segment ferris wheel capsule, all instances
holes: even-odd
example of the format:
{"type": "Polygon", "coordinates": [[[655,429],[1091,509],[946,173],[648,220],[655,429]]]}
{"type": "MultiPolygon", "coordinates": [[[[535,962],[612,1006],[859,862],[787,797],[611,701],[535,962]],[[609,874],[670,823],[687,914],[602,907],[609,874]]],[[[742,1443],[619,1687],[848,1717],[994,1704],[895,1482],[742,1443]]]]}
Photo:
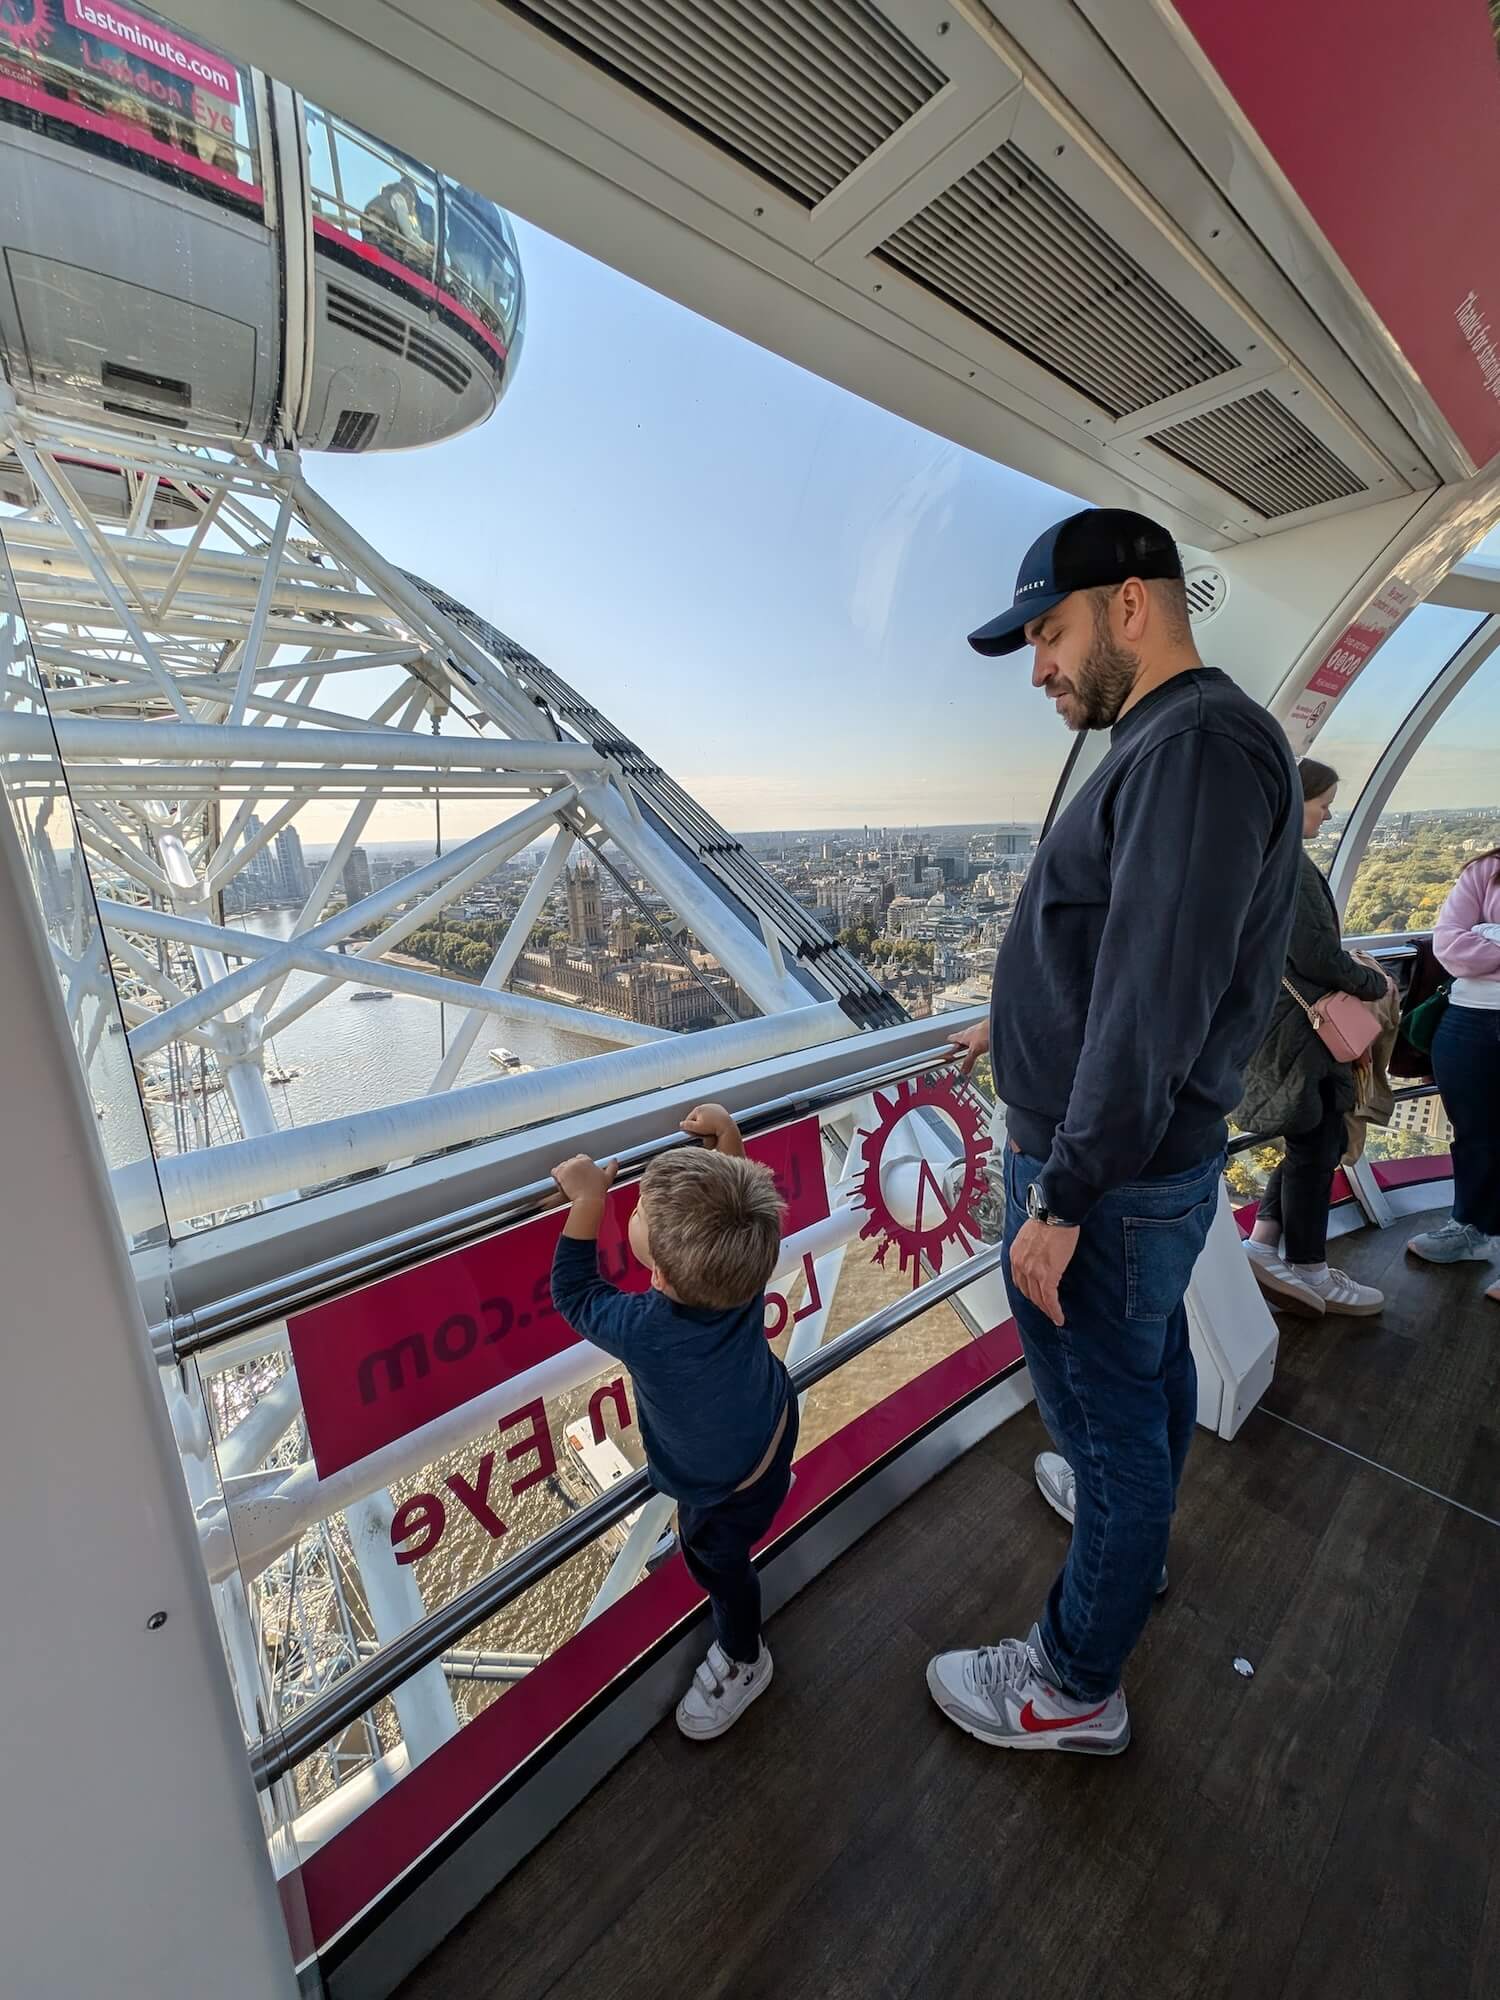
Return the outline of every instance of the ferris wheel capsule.
{"type": "Polygon", "coordinates": [[[487,419],[507,386],[519,353],[526,309],[520,261],[510,221],[496,205],[278,83],[197,42],[142,8],[84,0],[0,0],[0,242],[11,283],[0,290],[0,353],[17,398],[52,415],[143,426],[154,432],[351,451],[409,447],[445,439],[487,419]]]}

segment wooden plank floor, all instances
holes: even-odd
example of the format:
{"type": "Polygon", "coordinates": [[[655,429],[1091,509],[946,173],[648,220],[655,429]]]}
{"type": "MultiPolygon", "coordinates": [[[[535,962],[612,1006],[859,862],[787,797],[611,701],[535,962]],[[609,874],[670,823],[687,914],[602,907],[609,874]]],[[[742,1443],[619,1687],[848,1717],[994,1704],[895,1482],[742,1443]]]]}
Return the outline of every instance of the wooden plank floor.
{"type": "Polygon", "coordinates": [[[1377,1322],[1288,1322],[1277,1386],[1232,1446],[1199,1434],[1172,1546],[1173,1592],[1153,1618],[1127,1679],[1136,1740],[1113,1762],[990,1752],[947,1724],[929,1701],[922,1672],[931,1651],[1025,1631],[1063,1554],[1066,1531],[1033,1492],[1029,1466],[1044,1437],[1032,1411],[1011,1422],[883,1524],[773,1621],[776,1685],[736,1731],[714,1746],[688,1746],[669,1722],[657,1730],[401,1989],[401,2000],[527,2000],[585,1994],[592,2000],[876,2000],[949,2000],[1493,2000],[1500,1991],[1500,1307],[1473,1307],[1482,1272],[1436,1273],[1403,1262],[1404,1225],[1337,1245],[1336,1261],[1390,1290],[1390,1310],[1377,1322]]]}

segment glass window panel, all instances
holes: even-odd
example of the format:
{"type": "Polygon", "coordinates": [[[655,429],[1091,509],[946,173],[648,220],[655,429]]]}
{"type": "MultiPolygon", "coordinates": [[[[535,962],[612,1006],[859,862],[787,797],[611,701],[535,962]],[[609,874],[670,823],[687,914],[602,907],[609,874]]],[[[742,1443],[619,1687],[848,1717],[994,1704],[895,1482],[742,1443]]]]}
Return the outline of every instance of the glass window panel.
{"type": "Polygon", "coordinates": [[[331,132],[327,115],[315,106],[307,105],[305,109],[305,126],[307,138],[309,166],[309,184],[315,211],[326,213],[331,220],[338,220],[339,194],[331,132]]]}
{"type": "Polygon", "coordinates": [[[487,211],[477,198],[445,178],[443,184],[445,197],[444,280],[463,304],[476,313],[509,342],[515,331],[520,292],[519,264],[500,211],[487,211]]]}
{"type": "MultiPolygon", "coordinates": [[[[36,354],[7,354],[13,377],[47,363],[35,455],[11,467],[0,501],[46,698],[71,728],[81,837],[129,1030],[111,1037],[127,1095],[144,1114],[174,1235],[268,1218],[275,1207],[535,1122],[582,1079],[552,1074],[668,1038],[689,1077],[734,1061],[711,1037],[816,1002],[828,1035],[846,1026],[838,995],[913,1016],[980,998],[1069,741],[1024,677],[975,658],[963,635],[1006,596],[1020,551],[1073,500],[942,441],[718,328],[531,228],[324,110],[304,107],[310,204],[325,223],[425,272],[443,244],[449,301],[316,234],[318,322],[306,385],[280,314],[276,245],[261,216],[134,201],[113,155],[48,179],[32,148],[17,171],[77,285],[27,280],[49,313],[36,354]],[[550,805],[580,740],[637,742],[655,819],[621,809],[561,835],[550,805]],[[273,451],[281,396],[304,401],[317,443],[300,464],[332,513],[292,506],[273,451]],[[94,271],[71,217],[116,201],[131,276],[94,271]],[[159,726],[218,726],[257,730],[261,754],[179,756],[159,726]],[[556,715],[568,736],[551,774],[505,768],[505,739],[545,737],[556,715]],[[516,370],[524,282],[534,276],[547,338],[524,357],[523,394],[494,407],[516,370]],[[478,659],[451,669],[451,631],[406,575],[429,576],[478,659]],[[245,658],[261,576],[282,565],[257,659],[245,658]],[[401,759],[361,763],[347,738],[396,732],[401,759]],[[105,723],[134,732],[124,760],[88,751],[88,732],[105,723]],[[173,273],[166,290],[133,286],[156,260],[173,273]],[[61,545],[76,589],[54,588],[61,545]]],[[[221,61],[225,128],[189,104],[188,123],[239,146],[253,175],[255,77],[164,25],[188,61],[221,61]]],[[[131,1232],[159,1223],[154,1185],[125,1216],[131,1232]]],[[[52,45],[94,89],[102,75],[64,38],[52,45]]],[[[601,1073],[600,1101],[633,1090],[601,1073]]]]}
{"type": "Polygon", "coordinates": [[[431,273],[437,240],[437,193],[435,177],[376,140],[340,122],[331,123],[331,142],[337,165],[337,186],[343,227],[362,240],[405,263],[431,273]]]}
{"type": "MultiPolygon", "coordinates": [[[[600,704],[578,728],[632,736],[684,789],[667,793],[679,833],[726,852],[705,813],[737,832],[751,891],[794,938],[808,921],[843,940],[850,971],[914,1016],[981,997],[1069,741],[1024,681],[971,655],[963,634],[1004,596],[1020,550],[1070,500],[935,438],[739,340],[531,229],[517,251],[499,213],[412,169],[427,244],[449,199],[449,261],[466,256],[498,315],[517,312],[519,254],[535,274],[549,336],[525,361],[535,390],[478,427],[414,452],[306,455],[308,479],[375,548],[486,614],[465,629],[502,664],[496,705],[455,677],[435,704],[405,606],[389,607],[340,542],[327,549],[297,517],[288,542],[306,623],[279,597],[264,661],[243,686],[243,722],[266,731],[266,755],[217,779],[202,766],[181,798],[183,884],[171,882],[144,782],[110,795],[96,762],[87,834],[137,1029],[133,1049],[176,1233],[196,1231],[507,1128],[487,1112],[455,1141],[425,1123],[475,1086],[515,1085],[651,1035],[697,1036],[785,1007],[728,955],[720,887],[685,898],[624,820],[596,829],[553,869],[554,821],[501,838],[538,791],[523,772],[457,770],[440,783],[352,771],[332,729],[393,729],[441,755],[535,729],[533,696],[503,678],[516,658],[560,713],[600,704]],[[393,1106],[422,1123],[404,1150],[380,1138],[350,1159],[348,1122],[393,1106]],[[275,733],[309,720],[330,749],[308,774],[275,733]],[[256,1168],[240,1142],[282,1137],[286,1169],[256,1168]],[[256,967],[312,930],[323,960],[256,967]],[[510,632],[536,646],[543,667],[516,653],[510,632]],[[921,660],[926,694],[912,701],[912,662],[921,660]]],[[[244,640],[278,505],[274,466],[177,443],[170,415],[149,450],[194,454],[143,498],[134,468],[60,468],[91,536],[114,549],[130,523],[153,547],[137,605],[150,646],[51,616],[44,553],[28,550],[27,586],[43,593],[42,669],[70,716],[131,719],[147,733],[161,719],[207,720],[202,693],[244,640]],[[153,626],[157,590],[176,577],[180,603],[213,610],[206,637],[153,626]],[[181,716],[167,691],[175,674],[189,686],[181,716]]],[[[353,434],[400,366],[419,406],[452,358],[393,290],[354,292],[351,266],[328,263],[321,347],[343,356],[353,434]]],[[[310,187],[320,211],[353,236],[410,166],[399,153],[309,108],[310,187]]],[[[753,912],[748,959],[765,974],[765,944],[753,912]]],[[[813,984],[785,996],[829,1004],[833,990],[813,984]]]]}
{"type": "Polygon", "coordinates": [[[1430,929],[1448,892],[1468,858],[1500,842],[1500,655],[1492,653],[1434,726],[1396,786],[1374,832],[1353,884],[1346,913],[1346,926],[1352,934],[1430,929]]]}
{"type": "Polygon", "coordinates": [[[1339,703],[1309,753],[1340,773],[1336,813],[1309,851],[1325,873],[1331,864],[1347,820],[1394,732],[1446,663],[1483,620],[1478,613],[1425,604],[1417,607],[1377,652],[1339,703]]]}

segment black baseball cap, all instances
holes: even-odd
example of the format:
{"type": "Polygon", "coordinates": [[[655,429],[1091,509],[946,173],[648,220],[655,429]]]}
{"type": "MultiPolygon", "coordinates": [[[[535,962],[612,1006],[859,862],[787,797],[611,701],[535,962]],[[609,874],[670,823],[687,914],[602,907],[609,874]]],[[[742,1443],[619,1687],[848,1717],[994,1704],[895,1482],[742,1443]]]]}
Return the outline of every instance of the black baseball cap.
{"type": "Polygon", "coordinates": [[[1084,510],[1054,525],[1035,541],[1020,564],[1012,607],[969,635],[969,644],[982,655],[997,656],[1016,651],[1025,643],[1024,626],[1079,590],[1122,583],[1130,579],[1182,579],[1183,569],[1176,543],[1165,527],[1131,510],[1094,508],[1084,510]]]}

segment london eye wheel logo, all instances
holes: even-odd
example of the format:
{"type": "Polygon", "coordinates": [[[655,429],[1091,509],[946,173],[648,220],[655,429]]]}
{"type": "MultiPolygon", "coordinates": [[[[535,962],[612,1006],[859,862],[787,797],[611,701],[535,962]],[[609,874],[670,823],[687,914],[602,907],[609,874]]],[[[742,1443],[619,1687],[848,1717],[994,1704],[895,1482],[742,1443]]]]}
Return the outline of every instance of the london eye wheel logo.
{"type": "Polygon", "coordinates": [[[0,0],[0,39],[7,40],[19,50],[36,53],[53,39],[54,27],[48,0],[0,0]]]}
{"type": "Polygon", "coordinates": [[[913,1289],[921,1282],[923,1262],[939,1268],[945,1246],[956,1245],[971,1254],[980,1239],[978,1208],[987,1186],[985,1158],[992,1144],[983,1131],[981,1101],[954,1078],[929,1076],[872,1093],[877,1118],[873,1127],[861,1133],[864,1163],[855,1202],[868,1212],[861,1239],[880,1238],[873,1260],[882,1265],[894,1245],[902,1273],[911,1268],[913,1289]],[[952,1127],[961,1149],[946,1172],[918,1149],[909,1118],[924,1111],[937,1114],[937,1123],[952,1127]]]}

